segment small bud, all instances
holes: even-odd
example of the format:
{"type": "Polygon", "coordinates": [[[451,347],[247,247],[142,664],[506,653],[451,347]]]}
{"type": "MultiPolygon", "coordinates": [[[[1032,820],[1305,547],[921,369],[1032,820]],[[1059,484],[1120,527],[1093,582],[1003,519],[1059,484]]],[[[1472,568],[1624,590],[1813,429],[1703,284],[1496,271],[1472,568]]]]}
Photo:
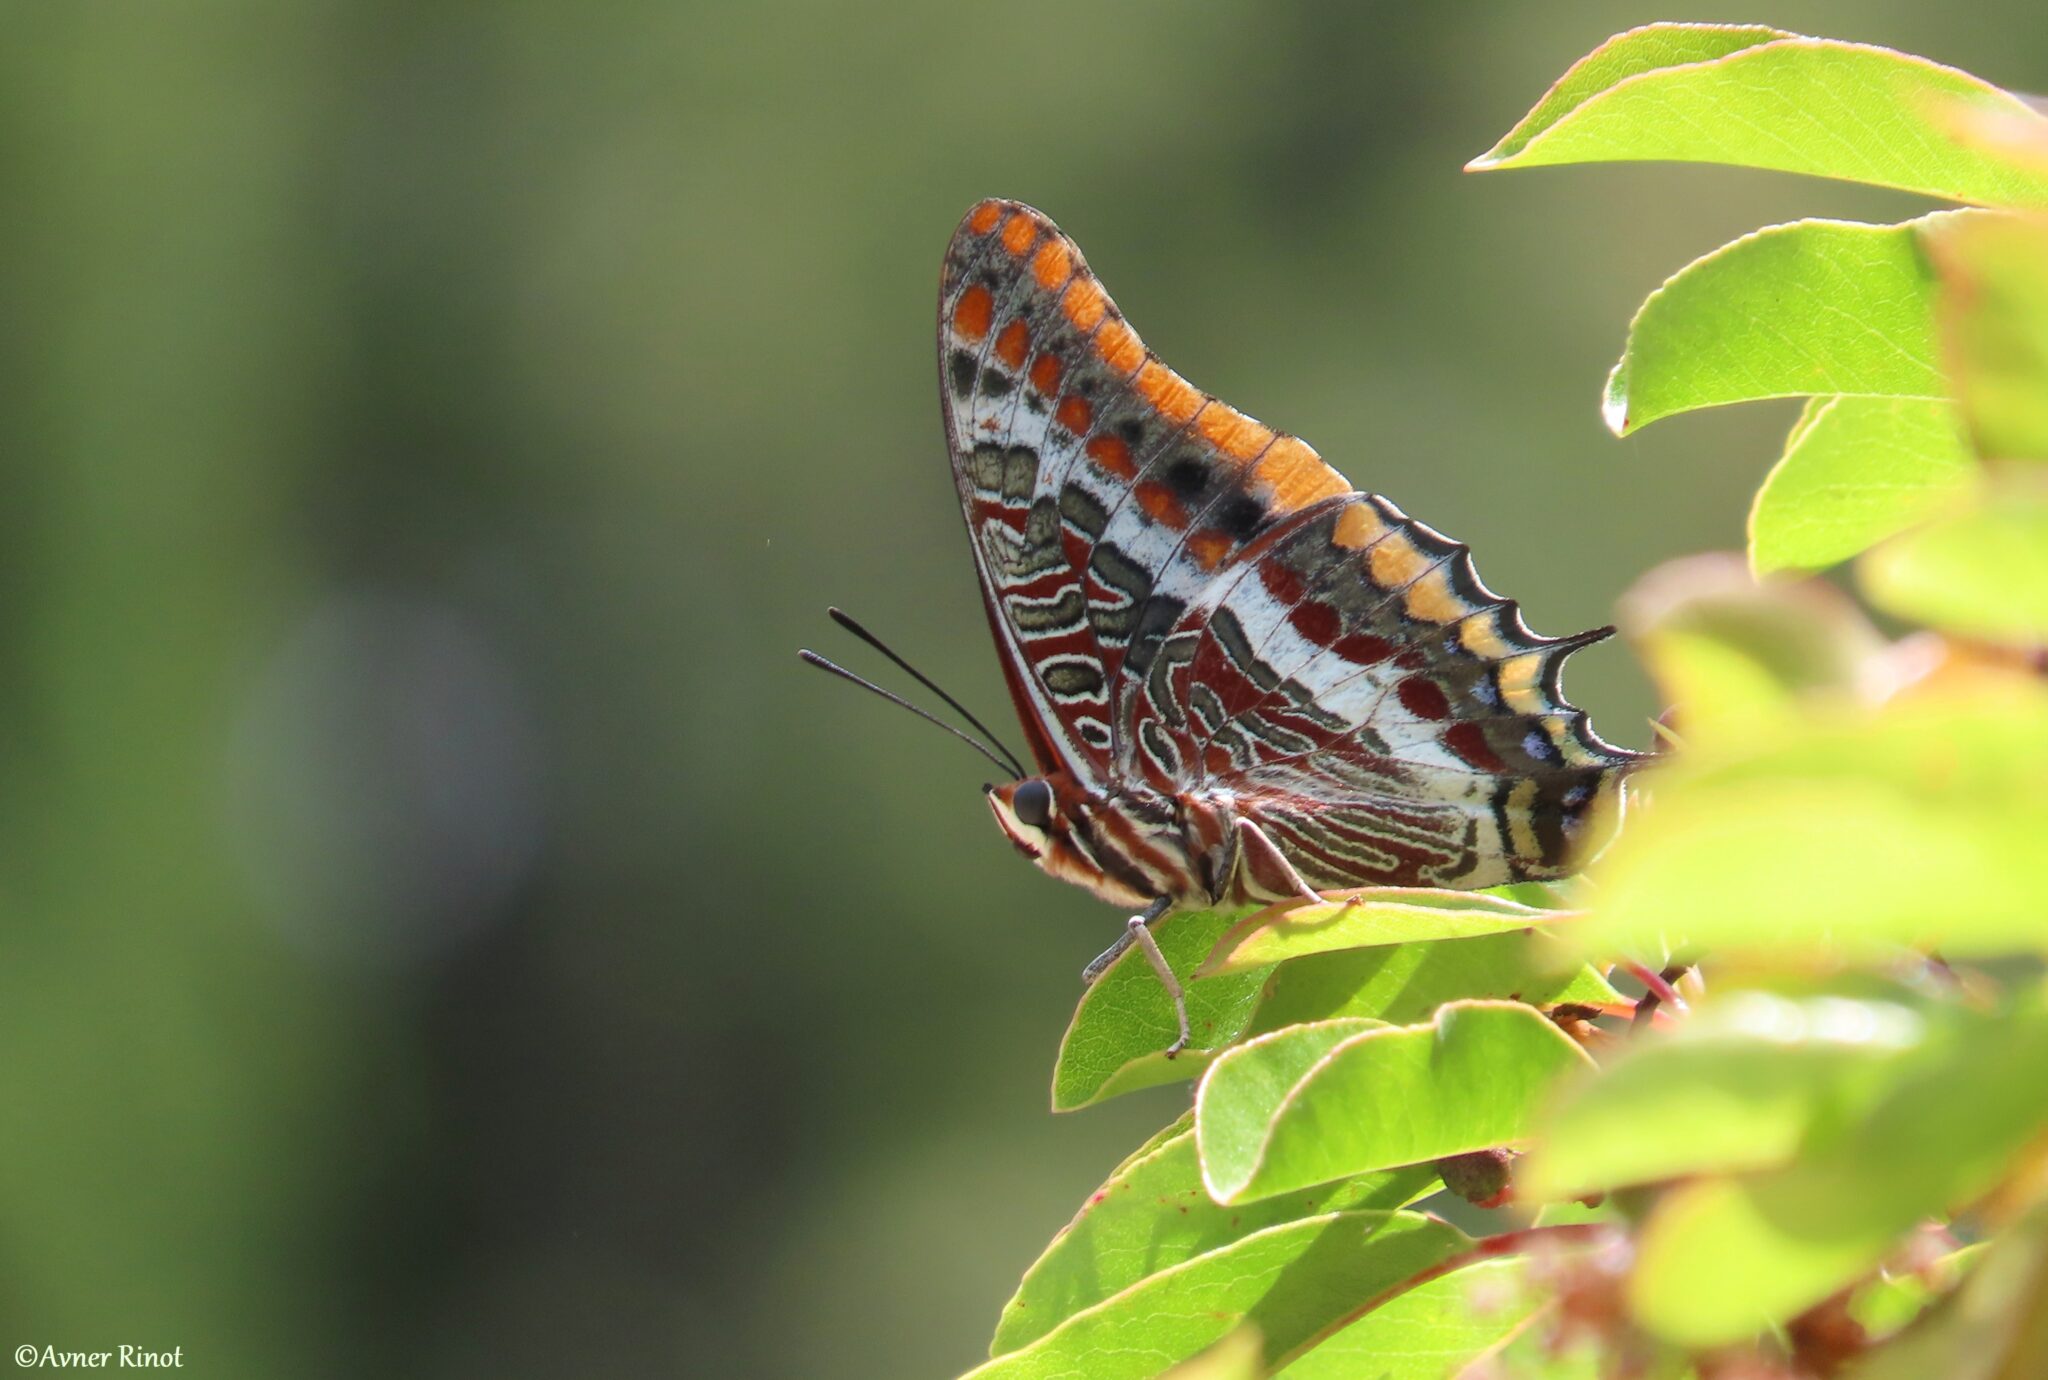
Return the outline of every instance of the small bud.
{"type": "Polygon", "coordinates": [[[1512,1200],[1510,1168],[1514,1153],[1504,1148],[1495,1148],[1446,1157],[1437,1161],[1435,1167],[1447,1189],[1479,1207],[1496,1208],[1512,1200]]]}

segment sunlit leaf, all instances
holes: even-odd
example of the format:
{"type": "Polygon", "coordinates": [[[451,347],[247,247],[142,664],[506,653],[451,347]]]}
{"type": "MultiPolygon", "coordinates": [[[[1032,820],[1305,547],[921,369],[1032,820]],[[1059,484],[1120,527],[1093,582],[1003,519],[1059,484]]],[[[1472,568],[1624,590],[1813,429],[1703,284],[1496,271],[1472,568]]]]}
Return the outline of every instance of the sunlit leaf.
{"type": "Polygon", "coordinates": [[[1532,1108],[1560,1074],[1588,1062],[1578,1045],[1535,1009],[1514,1002],[1458,1002],[1442,1007],[1429,1024],[1348,1032],[1340,1022],[1293,1028],[1258,1038],[1219,1057],[1198,1089],[1195,1130],[1208,1191],[1219,1202],[1247,1201],[1347,1176],[1515,1142],[1524,1135],[1532,1108]]]}
{"type": "Polygon", "coordinates": [[[1934,275],[1917,235],[1926,224],[1980,213],[1944,212],[1896,227],[1810,219],[1764,229],[1740,238],[1685,267],[1647,298],[1632,321],[1625,350],[1609,376],[1602,413],[1616,435],[1685,410],[1777,397],[1853,395],[1945,400],[1948,392],[1938,364],[1933,318],[1934,275]]]}
{"type": "Polygon", "coordinates": [[[1873,1266],[1919,1218],[1960,1208],[1992,1187],[2048,1123],[2039,1089],[2048,1083],[2048,1018],[2033,1009],[1999,1018],[1954,1013],[1952,1044],[1940,1060],[1911,1061],[1875,1104],[1811,1139],[1793,1164],[1743,1177],[1692,1181],[1666,1194],[1644,1224],[1628,1292],[1632,1310],[1648,1328],[1674,1341],[1700,1347],[1730,1342],[1786,1319],[1828,1296],[1873,1266]]]}
{"type": "Polygon", "coordinates": [[[1072,1315],[1152,1275],[1268,1227],[1318,1213],[1345,1210],[1400,1208],[1437,1186],[1436,1175],[1426,1166],[1407,1167],[1234,1207],[1215,1205],[1203,1188],[1193,1133],[1185,1129],[1124,1166],[1100,1187],[1030,1269],[1001,1315],[990,1351],[996,1356],[1025,1346],[1072,1315]]]}
{"type": "Polygon", "coordinates": [[[1268,980],[1268,993],[1246,1030],[1260,1034],[1297,1023],[1343,1017],[1370,1017],[1397,1025],[1424,1020],[1444,1002],[1468,998],[1500,998],[1524,1001],[1540,1008],[1570,1003],[1598,1007],[1621,1000],[1614,988],[1592,967],[1560,970],[1554,954],[1539,951],[1520,933],[1442,942],[1406,944],[1317,955],[1283,964],[1268,980]]]}
{"type": "Polygon", "coordinates": [[[2031,217],[1970,217],[1941,228],[1929,240],[1942,279],[1939,307],[1946,361],[1976,451],[1990,459],[2048,459],[2048,220],[2031,217]]]}
{"type": "Polygon", "coordinates": [[[1621,626],[1642,657],[1681,735],[1691,742],[1721,735],[1752,736],[1760,727],[1794,718],[1804,701],[1853,699],[1865,691],[1871,664],[1884,648],[1884,640],[1850,597],[1819,580],[1758,582],[1739,559],[1720,552],[1668,561],[1647,573],[1624,595],[1619,609],[1621,626]]]}
{"type": "Polygon", "coordinates": [[[1759,574],[1788,569],[1818,569],[1848,558],[1946,508],[1974,490],[1979,472],[1959,430],[1956,410],[1948,403],[1902,398],[1836,397],[1815,400],[1758,493],[1749,518],[1749,561],[1759,574]]]}
{"type": "Polygon", "coordinates": [[[1576,65],[1500,143],[1469,165],[1474,170],[1586,162],[1645,160],[1722,163],[1803,173],[1916,191],[1965,203],[2002,206],[2048,205],[2048,173],[2017,166],[1961,136],[1948,112],[1958,101],[1998,112],[2015,122],[2040,121],[2022,101],[1967,73],[1885,48],[1788,35],[1753,27],[1656,25],[1617,35],[1576,65]]]}
{"type": "Polygon", "coordinates": [[[977,1380],[1140,1380],[1196,1355],[1247,1322],[1259,1330],[1268,1366],[1356,1308],[1359,1301],[1385,1292],[1469,1246],[1471,1240],[1441,1220],[1419,1214],[1354,1211],[1319,1215],[1266,1229],[1165,1269],[1066,1319],[1053,1330],[971,1372],[977,1380]]]}
{"type": "Polygon", "coordinates": [[[1843,957],[1895,955],[1898,945],[1939,945],[1949,956],[2048,949],[2037,862],[2048,827],[2048,686],[2016,679],[1974,691],[1898,700],[1873,713],[1842,707],[1791,725],[1684,753],[1642,781],[1648,801],[1593,869],[1596,903],[1590,916],[1559,935],[1588,953],[1661,952],[1665,946],[1843,957]]]}
{"type": "Polygon", "coordinates": [[[1227,929],[1200,971],[1204,974],[1240,972],[1303,956],[1347,949],[1518,932],[1566,915],[1479,893],[1420,888],[1367,888],[1318,903],[1269,907],[1227,929]]]}
{"type": "Polygon", "coordinates": [[[1327,1338],[1277,1374],[1285,1380],[1442,1380],[1525,1325],[1545,1304],[1545,1295],[1527,1283],[1528,1260],[1512,1258],[1472,1264],[1405,1292],[1327,1338]]]}
{"type": "Polygon", "coordinates": [[[1264,972],[1244,972],[1189,983],[1188,977],[1239,913],[1189,912],[1169,917],[1154,927],[1160,949],[1185,986],[1192,1036],[1191,1045],[1172,1060],[1163,1054],[1178,1032],[1171,1001],[1142,953],[1129,949],[1084,992],[1061,1044],[1054,1071],[1053,1106],[1056,1111],[1073,1110],[1125,1092],[1190,1079],[1202,1072],[1215,1051],[1230,1044],[1244,1031],[1260,998],[1264,972]]]}
{"type": "Polygon", "coordinates": [[[1262,1380],[1269,1373],[1265,1363],[1263,1337],[1255,1326],[1247,1324],[1230,1333],[1197,1355],[1161,1373],[1159,1380],[1262,1380]]]}
{"type": "Polygon", "coordinates": [[[1987,496],[1980,506],[1900,536],[1865,556],[1858,566],[1861,582],[1871,601],[1890,613],[1976,638],[2027,645],[2048,645],[2048,491],[2011,490],[1987,496]]]}
{"type": "Polygon", "coordinates": [[[1759,992],[1744,992],[1709,1004],[1675,1029],[1637,1043],[1592,1075],[1572,1080],[1540,1121],[1534,1149],[1517,1170],[1517,1189],[1529,1199],[1565,1198],[1693,1174],[1763,1168],[1788,1163],[1811,1133],[1859,1112],[1883,1091],[1885,1076],[1920,1049],[1924,1024],[1914,1012],[1895,1003],[1821,997],[1798,1001],[1759,992]]]}

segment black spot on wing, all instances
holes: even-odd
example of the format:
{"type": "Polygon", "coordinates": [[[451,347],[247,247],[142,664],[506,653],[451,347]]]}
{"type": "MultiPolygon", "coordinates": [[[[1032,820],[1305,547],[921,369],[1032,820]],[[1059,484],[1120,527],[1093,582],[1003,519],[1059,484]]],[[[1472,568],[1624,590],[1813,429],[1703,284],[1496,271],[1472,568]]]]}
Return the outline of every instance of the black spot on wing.
{"type": "Polygon", "coordinates": [[[1168,463],[1164,472],[1164,480],[1171,491],[1184,501],[1191,501],[1199,498],[1207,487],[1211,473],[1210,466],[1199,456],[1192,454],[1181,454],[1168,463]]]}
{"type": "Polygon", "coordinates": [[[1226,500],[1218,506],[1214,525],[1239,544],[1249,541],[1264,525],[1265,511],[1263,505],[1248,495],[1237,495],[1226,500]]]}
{"type": "Polygon", "coordinates": [[[951,352],[949,359],[949,374],[952,391],[957,398],[967,399],[973,392],[976,376],[979,371],[979,361],[973,353],[965,350],[956,349],[951,352]]]}

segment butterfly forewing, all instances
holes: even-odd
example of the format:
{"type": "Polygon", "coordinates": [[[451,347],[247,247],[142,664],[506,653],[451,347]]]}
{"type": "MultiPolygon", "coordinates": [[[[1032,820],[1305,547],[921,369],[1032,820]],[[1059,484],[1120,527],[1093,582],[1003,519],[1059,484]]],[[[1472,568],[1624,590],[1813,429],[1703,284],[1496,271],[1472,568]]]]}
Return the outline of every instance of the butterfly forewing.
{"type": "Polygon", "coordinates": [[[1208,792],[1259,823],[1315,886],[1416,883],[1473,887],[1562,870],[1572,827],[1633,756],[1602,743],[1558,691],[1557,666],[1584,639],[1543,640],[1477,578],[1466,549],[1351,485],[1301,440],[1275,431],[1191,386],[1145,349],[1070,241],[1034,209],[992,200],[970,211],[949,247],[941,293],[940,366],[953,465],[988,610],[1013,694],[1042,769],[1063,769],[1098,789],[1145,789],[1164,797],[1208,792]]]}

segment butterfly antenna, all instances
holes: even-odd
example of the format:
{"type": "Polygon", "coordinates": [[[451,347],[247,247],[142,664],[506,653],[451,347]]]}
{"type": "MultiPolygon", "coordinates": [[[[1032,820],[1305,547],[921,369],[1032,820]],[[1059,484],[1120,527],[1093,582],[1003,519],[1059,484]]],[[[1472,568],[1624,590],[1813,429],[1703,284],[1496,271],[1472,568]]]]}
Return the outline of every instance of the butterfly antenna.
{"type": "Polygon", "coordinates": [[[1010,759],[1010,768],[1019,779],[1027,775],[1016,755],[990,728],[934,682],[915,668],[851,616],[832,606],[827,613],[835,622],[878,651],[932,692],[938,696],[1010,759]]]}
{"type": "Polygon", "coordinates": [[[853,683],[943,729],[973,747],[1000,768],[1020,778],[1025,774],[1012,762],[1006,762],[987,746],[961,730],[908,701],[814,652],[806,649],[799,651],[800,660],[853,683]]]}

